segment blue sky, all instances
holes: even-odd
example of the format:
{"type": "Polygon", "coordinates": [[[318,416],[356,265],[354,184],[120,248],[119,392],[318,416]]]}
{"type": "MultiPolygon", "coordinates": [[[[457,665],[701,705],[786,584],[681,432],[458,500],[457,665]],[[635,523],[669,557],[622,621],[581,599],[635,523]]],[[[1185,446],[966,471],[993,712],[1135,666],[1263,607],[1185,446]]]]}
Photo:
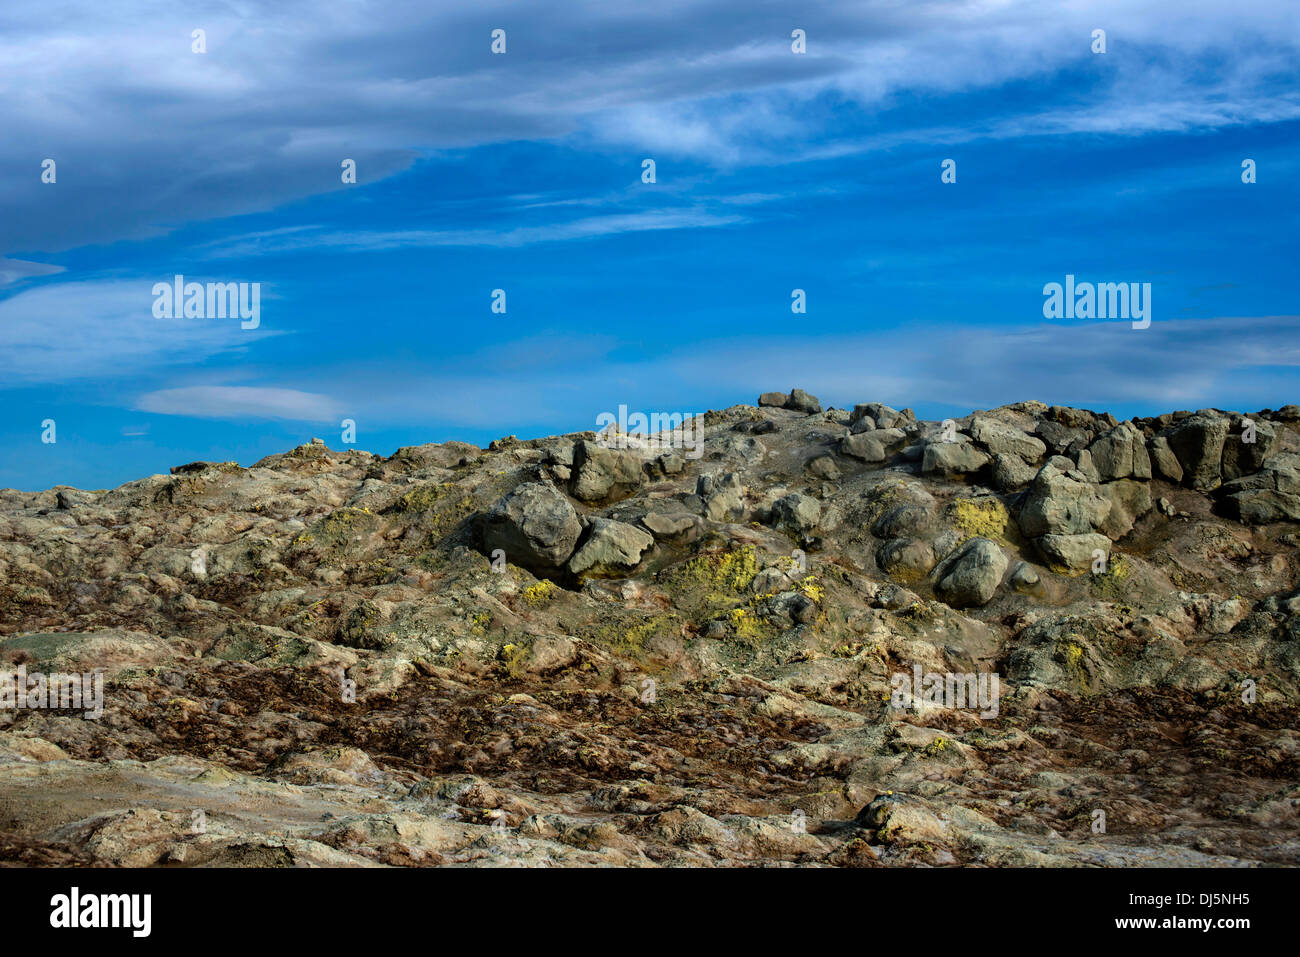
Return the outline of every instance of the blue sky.
{"type": "Polygon", "coordinates": [[[799,385],[837,406],[879,399],[933,418],[1030,398],[1130,415],[1207,406],[1251,410],[1299,401],[1300,313],[1295,284],[1300,186],[1300,6],[1294,3],[1122,2],[623,3],[440,4],[436,3],[138,3],[54,3],[0,17],[0,403],[0,488],[107,487],[195,459],[252,461],[317,435],[339,448],[342,419],[356,420],[358,447],[387,455],[401,444],[586,430],[604,410],[703,412],[799,385]],[[1070,273],[1089,281],[1152,283],[1153,324],[1141,331],[1124,322],[1043,319],[1043,286],[1070,273]],[[260,282],[261,324],[252,331],[229,319],[155,319],[151,287],[180,273],[199,282],[260,282]],[[358,183],[340,182],[342,159],[357,160],[358,183]],[[807,314],[790,312],[792,289],[807,291],[807,314]],[[492,29],[506,29],[506,54],[490,53],[492,29]],[[1241,183],[1244,158],[1256,160],[1258,182],[1241,183]],[[791,52],[793,29],[807,31],[807,53],[791,52]],[[41,183],[43,159],[57,161],[57,182],[41,183]],[[957,183],[939,181],[946,158],[957,161],[957,183]],[[207,53],[191,52],[193,29],[206,30],[207,53]],[[43,420],[56,420],[57,443],[41,443],[43,420]],[[657,183],[641,182],[643,159],[655,159],[657,183]],[[496,288],[507,291],[506,314],[489,309],[496,288]],[[1096,28],[1106,30],[1107,52],[1091,52],[1096,28]]]}

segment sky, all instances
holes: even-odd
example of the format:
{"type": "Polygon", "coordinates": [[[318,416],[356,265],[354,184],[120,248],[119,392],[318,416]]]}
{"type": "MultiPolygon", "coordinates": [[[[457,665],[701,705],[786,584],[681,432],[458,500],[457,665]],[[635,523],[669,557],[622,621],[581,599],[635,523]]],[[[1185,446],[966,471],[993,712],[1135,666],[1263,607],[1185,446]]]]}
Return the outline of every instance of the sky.
{"type": "Polygon", "coordinates": [[[800,386],[834,407],[879,400],[933,419],[1030,399],[1129,416],[1208,407],[1253,411],[1299,401],[1300,5],[1291,0],[1090,0],[891,0],[887,2],[780,3],[760,0],[533,2],[55,2],[0,7],[0,489],[107,488],[193,460],[251,462],[316,437],[345,448],[344,419],[355,423],[355,447],[382,454],[423,442],[536,436],[592,429],[603,411],[702,412],[800,386]],[[1044,316],[1045,284],[1077,281],[1151,284],[1151,322],[1044,316]],[[258,283],[259,319],[155,316],[155,283],[258,283]],[[793,290],[803,290],[806,312],[792,311],[793,290]]]}

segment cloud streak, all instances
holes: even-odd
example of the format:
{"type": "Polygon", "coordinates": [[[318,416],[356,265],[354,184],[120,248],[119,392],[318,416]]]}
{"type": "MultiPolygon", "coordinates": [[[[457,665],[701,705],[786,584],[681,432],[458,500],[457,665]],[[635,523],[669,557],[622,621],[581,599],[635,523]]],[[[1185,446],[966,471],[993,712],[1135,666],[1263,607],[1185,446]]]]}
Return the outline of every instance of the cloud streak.
{"type": "Polygon", "coordinates": [[[54,275],[64,271],[63,267],[54,265],[0,257],[0,287],[16,284],[26,279],[54,275]]]}
{"type": "MultiPolygon", "coordinates": [[[[242,330],[238,320],[160,319],[152,317],[152,279],[67,282],[24,289],[0,302],[0,380],[11,386],[26,383],[58,383],[109,377],[126,379],[138,373],[201,363],[213,356],[245,350],[255,342],[275,334],[270,329],[242,330]]],[[[170,274],[156,278],[170,282],[170,274]]]]}
{"type": "Polygon", "coordinates": [[[564,342],[547,351],[515,344],[485,349],[468,362],[480,373],[464,374],[464,360],[420,372],[350,365],[346,378],[323,373],[337,383],[337,401],[361,422],[388,427],[419,424],[470,429],[530,425],[542,433],[591,428],[597,414],[623,404],[649,410],[704,411],[701,402],[716,406],[753,401],[759,392],[798,386],[817,392],[825,403],[846,407],[871,399],[929,409],[966,411],[1035,398],[1126,415],[1230,403],[1247,412],[1275,403],[1300,366],[1300,316],[1156,321],[1146,330],[1133,330],[1128,322],[1085,322],[1017,328],[975,328],[953,324],[927,328],[923,336],[913,328],[885,329],[857,336],[791,336],[763,339],[717,339],[659,351],[633,359],[620,358],[615,340],[576,342],[570,362],[556,363],[555,352],[570,355],[564,342]],[[576,381],[570,370],[577,361],[585,371],[576,381]]]}
{"type": "MultiPolygon", "coordinates": [[[[844,3],[799,9],[706,0],[657,4],[609,0],[478,10],[456,3],[354,2],[322,8],[305,0],[254,0],[212,8],[200,17],[160,0],[126,0],[113,6],[67,1],[0,9],[0,95],[6,107],[0,164],[20,173],[0,181],[0,217],[6,224],[5,253],[49,251],[165,233],[180,224],[268,209],[340,188],[339,161],[356,158],[363,186],[405,169],[423,155],[509,141],[571,139],[724,165],[779,162],[818,154],[831,134],[866,150],[881,148],[879,137],[926,136],[925,128],[959,128],[980,135],[1098,132],[1126,134],[1283,121],[1297,116],[1295,65],[1300,48],[1300,14],[1292,0],[1257,0],[1247,8],[1209,0],[1098,0],[1085,6],[1065,0],[923,0],[906,4],[844,3]],[[940,98],[1027,83],[1041,86],[1012,116],[973,116],[968,105],[949,123],[913,116],[902,97],[921,94],[940,98]],[[1086,100],[1051,92],[1051,80],[1071,70],[1091,86],[1086,100]],[[1089,33],[1105,26],[1111,46],[1104,58],[1089,54],[1089,33]],[[59,163],[58,185],[40,184],[38,163],[48,156],[59,163]],[[795,25],[808,32],[808,54],[792,55],[788,36],[795,25]],[[508,53],[490,54],[489,30],[508,27],[508,53]],[[202,19],[209,52],[192,54],[189,35],[202,19]]],[[[451,242],[488,242],[469,233],[451,242]]]]}
{"type": "Polygon", "coordinates": [[[159,390],[142,394],[133,405],[136,410],[156,414],[239,421],[272,419],[321,423],[334,420],[340,415],[340,405],[329,397],[321,394],[283,388],[243,386],[194,386],[159,390]]]}
{"type": "Polygon", "coordinates": [[[747,221],[746,217],[736,214],[722,214],[700,209],[669,209],[604,215],[545,225],[515,227],[503,230],[480,229],[436,230],[371,230],[335,231],[307,229],[233,237],[210,246],[207,254],[214,258],[224,257],[237,258],[305,250],[378,251],[406,248],[447,247],[515,248],[541,243],[596,239],[619,234],[651,231],[708,228],[737,225],[747,221]]]}

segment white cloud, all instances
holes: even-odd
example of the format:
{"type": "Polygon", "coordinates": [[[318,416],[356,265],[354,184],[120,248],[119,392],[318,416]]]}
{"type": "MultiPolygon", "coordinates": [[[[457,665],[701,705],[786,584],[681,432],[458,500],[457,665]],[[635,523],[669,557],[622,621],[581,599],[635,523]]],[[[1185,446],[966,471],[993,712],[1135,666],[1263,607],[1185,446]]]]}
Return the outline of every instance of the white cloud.
{"type": "Polygon", "coordinates": [[[1056,404],[1100,408],[1140,404],[1163,408],[1203,406],[1226,400],[1257,407],[1278,401],[1279,378],[1259,371],[1273,369],[1293,378],[1300,361],[1300,316],[1166,320],[1156,319],[1148,329],[1134,330],[1128,322],[1083,321],[1018,328],[945,325],[883,329],[861,337],[827,337],[704,344],[671,362],[673,378],[748,389],[821,388],[823,400],[845,405],[871,400],[972,409],[1036,398],[1056,404]]]}
{"type": "Polygon", "coordinates": [[[154,391],[140,395],[133,407],[138,411],[170,415],[231,420],[264,419],[322,422],[334,420],[341,414],[339,404],[326,395],[282,388],[238,386],[194,386],[154,391]]]}
{"type": "Polygon", "coordinates": [[[25,279],[56,274],[64,271],[64,267],[15,259],[0,257],[0,287],[13,284],[25,279]]]}
{"type": "MultiPolygon", "coordinates": [[[[256,330],[242,330],[238,319],[158,319],[153,317],[152,279],[57,283],[25,289],[0,302],[0,381],[12,385],[24,382],[65,382],[103,376],[125,379],[141,371],[199,363],[216,354],[244,349],[257,340],[276,334],[264,308],[263,326],[256,330]]],[[[171,281],[171,274],[157,277],[161,281],[171,281]]]]}
{"type": "Polygon", "coordinates": [[[6,106],[0,165],[19,172],[0,181],[8,251],[60,249],[155,234],[181,223],[272,208],[299,198],[339,188],[339,160],[355,158],[363,186],[409,166],[420,153],[511,141],[586,136],[611,145],[726,164],[795,160],[857,135],[855,148],[873,149],[871,118],[888,112],[890,136],[906,136],[910,125],[943,126],[896,109],[900,93],[922,97],[992,90],[1006,83],[1042,83],[1042,96],[1016,98],[1017,109],[980,117],[964,109],[952,124],[960,134],[1013,135],[1032,131],[1134,133],[1281,121],[1298,115],[1294,84],[1300,41],[1300,8],[1291,0],[1256,0],[1248,5],[1209,0],[945,0],[808,5],[796,11],[732,0],[644,4],[636,0],[593,0],[518,6],[499,12],[509,23],[509,53],[492,56],[483,11],[454,2],[321,4],[307,0],[251,0],[212,7],[201,16],[163,0],[123,0],[110,6],[81,0],[0,7],[0,94],[6,106]],[[1092,79],[1086,90],[1054,95],[1049,80],[1068,67],[1092,79]],[[59,161],[59,184],[33,188],[46,155],[59,161]],[[808,33],[808,54],[792,55],[788,38],[794,21],[808,33]],[[1109,53],[1095,57],[1087,49],[1094,26],[1108,30],[1109,53]],[[208,35],[208,54],[190,52],[190,32],[201,19],[208,35]]]}
{"type": "Polygon", "coordinates": [[[1133,330],[1128,322],[1082,321],[1020,328],[941,325],[885,329],[857,336],[795,336],[761,339],[716,339],[678,348],[668,345],[629,360],[611,338],[545,340],[495,346],[440,367],[412,369],[349,364],[346,376],[317,370],[338,383],[337,400],[369,428],[408,427],[534,429],[534,435],[591,428],[598,414],[626,403],[632,409],[691,412],[738,402],[752,402],[760,392],[802,386],[839,408],[865,401],[965,411],[1031,399],[1104,410],[1143,407],[1165,411],[1229,403],[1246,412],[1281,402],[1300,365],[1300,316],[1154,321],[1147,330],[1133,330]]]}
{"type": "Polygon", "coordinates": [[[319,250],[325,249],[372,251],[406,248],[452,246],[513,248],[538,243],[588,239],[633,232],[718,227],[743,223],[747,218],[734,214],[721,214],[699,209],[668,209],[589,217],[568,222],[503,230],[480,229],[442,230],[358,230],[345,232],[298,230],[236,236],[225,242],[211,245],[209,252],[212,257],[244,257],[302,249],[319,250]]]}

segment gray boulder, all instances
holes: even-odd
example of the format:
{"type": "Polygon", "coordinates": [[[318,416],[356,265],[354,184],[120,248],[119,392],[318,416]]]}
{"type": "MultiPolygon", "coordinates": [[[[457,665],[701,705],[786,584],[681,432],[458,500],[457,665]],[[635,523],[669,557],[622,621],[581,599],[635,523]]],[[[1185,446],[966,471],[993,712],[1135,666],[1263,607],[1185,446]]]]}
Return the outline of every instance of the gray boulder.
{"type": "Polygon", "coordinates": [[[1125,422],[1121,424],[1094,441],[1087,449],[1101,482],[1127,478],[1150,479],[1152,475],[1152,465],[1141,434],[1133,424],[1125,422]]]}
{"type": "Polygon", "coordinates": [[[1086,446],[1089,438],[1089,433],[1082,428],[1069,426],[1050,419],[1044,419],[1039,421],[1034,431],[1035,436],[1042,440],[1051,454],[1068,454],[1086,446]]]}
{"type": "Polygon", "coordinates": [[[1008,567],[1008,559],[997,543],[985,538],[972,538],[937,565],[933,573],[936,595],[952,607],[983,606],[992,599],[1008,567]]]}
{"type": "Polygon", "coordinates": [[[934,567],[936,559],[933,548],[926,542],[914,539],[898,538],[883,542],[876,552],[877,566],[886,574],[898,581],[907,584],[922,580],[934,567]]]}
{"type": "Polygon", "coordinates": [[[1010,454],[1017,455],[1028,462],[1036,462],[1046,454],[1046,446],[1044,442],[1011,425],[981,416],[974,416],[968,431],[975,441],[986,448],[992,454],[1010,454]]]}
{"type": "Polygon", "coordinates": [[[1147,483],[1130,479],[1123,479],[1106,483],[1100,487],[1101,492],[1109,499],[1111,506],[1105,518],[1097,528],[1112,540],[1118,540],[1131,531],[1137,519],[1151,510],[1153,503],[1147,483]]]}
{"type": "Polygon", "coordinates": [[[823,454],[814,457],[805,463],[805,469],[813,476],[831,481],[837,481],[842,474],[833,457],[829,455],[823,454]]]}
{"type": "Polygon", "coordinates": [[[792,493],[779,498],[770,508],[770,523],[773,527],[787,531],[800,538],[810,535],[816,528],[821,518],[821,505],[815,498],[799,493],[792,493]]]}
{"type": "Polygon", "coordinates": [[[544,483],[527,483],[519,486],[501,499],[485,516],[483,531],[483,546],[488,555],[497,548],[504,550],[507,561],[530,570],[552,571],[563,566],[573,552],[582,530],[576,511],[566,497],[551,485],[544,483]]]}
{"type": "Polygon", "coordinates": [[[703,524],[699,516],[685,512],[659,511],[649,511],[640,520],[642,525],[649,530],[656,539],[683,542],[694,541],[703,532],[703,524]]]}
{"type": "Polygon", "coordinates": [[[1229,430],[1229,419],[1216,412],[1203,410],[1182,420],[1169,430],[1166,437],[1184,472],[1184,484],[1199,491],[1211,489],[1219,484],[1224,446],[1229,430]]]}
{"type": "Polygon", "coordinates": [[[1219,511],[1246,524],[1263,524],[1276,521],[1300,521],[1300,455],[1284,453],[1269,458],[1258,472],[1226,482],[1217,491],[1219,511]]]}
{"type": "Polygon", "coordinates": [[[1035,544],[1050,564],[1071,571],[1081,571],[1090,568],[1097,550],[1109,554],[1112,546],[1111,540],[1104,535],[1095,533],[1085,534],[1048,534],[1035,539],[1035,544]]]}
{"type": "Polygon", "coordinates": [[[793,389],[785,405],[785,409],[811,414],[821,413],[822,409],[820,402],[817,398],[800,389],[793,389]]]}
{"type": "Polygon", "coordinates": [[[840,440],[838,448],[840,454],[856,458],[869,463],[881,463],[908,440],[906,434],[900,429],[890,428],[888,429],[875,429],[845,436],[840,440]]]}
{"type": "Polygon", "coordinates": [[[1111,508],[1111,501],[1097,486],[1083,480],[1083,475],[1076,471],[1062,472],[1052,460],[1043,467],[1033,481],[1019,516],[1019,526],[1026,536],[1090,534],[1103,524],[1111,508]]]}
{"type": "Polygon", "coordinates": [[[1040,583],[1040,577],[1036,570],[1026,561],[1021,560],[1017,562],[1012,571],[1009,582],[1012,588],[1022,592],[1034,590],[1040,583]]]}
{"type": "Polygon", "coordinates": [[[879,538],[888,539],[918,537],[927,534],[933,530],[935,518],[932,501],[930,505],[920,502],[906,502],[889,509],[877,519],[872,528],[872,534],[879,538]]]}
{"type": "Polygon", "coordinates": [[[1253,420],[1253,441],[1247,441],[1247,437],[1252,437],[1246,427],[1246,419],[1234,423],[1225,441],[1222,458],[1222,477],[1225,482],[1259,471],[1267,460],[1278,451],[1280,437],[1272,424],[1263,419],[1253,420]]]}
{"type": "Polygon", "coordinates": [[[858,404],[854,407],[851,420],[855,425],[865,419],[869,419],[874,423],[873,428],[901,428],[916,421],[909,411],[901,412],[882,403],[876,402],[858,404]]]}
{"type": "Polygon", "coordinates": [[[706,474],[698,477],[696,494],[703,503],[705,515],[711,522],[737,522],[743,520],[745,509],[745,490],[737,472],[727,472],[719,475],[706,474]]]}
{"type": "Polygon", "coordinates": [[[1171,448],[1167,438],[1163,436],[1156,436],[1150,440],[1148,449],[1153,468],[1154,475],[1174,483],[1181,483],[1184,477],[1184,472],[1181,464],[1171,448]]]}
{"type": "Polygon", "coordinates": [[[1037,470],[1018,455],[1006,453],[1000,453],[994,456],[992,474],[993,485],[1000,491],[1009,491],[1022,488],[1032,482],[1036,475],[1037,470]]]}
{"type": "Polygon", "coordinates": [[[629,524],[597,517],[592,523],[590,532],[586,540],[569,561],[569,569],[576,575],[611,575],[630,571],[639,563],[644,552],[653,545],[654,539],[650,534],[629,524]]]}
{"type": "Polygon", "coordinates": [[[1091,452],[1087,449],[1080,449],[1075,454],[1075,468],[1084,478],[1088,483],[1099,484],[1103,481],[1097,468],[1094,464],[1091,452]]]}
{"type": "Polygon", "coordinates": [[[875,436],[875,431],[845,436],[839,441],[838,450],[841,455],[855,458],[870,464],[883,463],[888,456],[882,443],[875,436]]]}
{"type": "Polygon", "coordinates": [[[962,436],[955,442],[946,442],[939,439],[929,439],[924,443],[921,469],[923,473],[942,473],[946,475],[965,474],[977,472],[990,462],[990,457],[962,436]]]}
{"type": "Polygon", "coordinates": [[[644,477],[642,458],[627,450],[605,448],[591,440],[583,440],[575,447],[570,489],[574,497],[586,502],[602,501],[616,494],[627,494],[639,487],[644,477]]]}

